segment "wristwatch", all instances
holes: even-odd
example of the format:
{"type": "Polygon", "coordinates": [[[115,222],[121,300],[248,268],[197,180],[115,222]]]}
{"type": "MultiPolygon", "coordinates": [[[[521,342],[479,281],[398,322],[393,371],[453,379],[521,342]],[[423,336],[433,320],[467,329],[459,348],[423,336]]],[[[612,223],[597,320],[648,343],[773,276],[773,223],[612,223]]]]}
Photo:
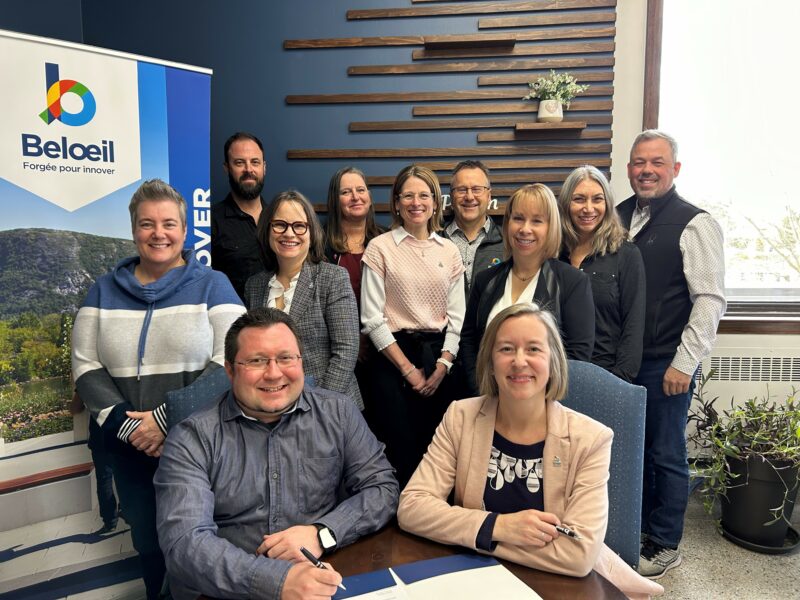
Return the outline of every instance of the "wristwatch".
{"type": "Polygon", "coordinates": [[[318,540],[324,553],[330,552],[336,549],[337,543],[335,535],[331,529],[324,525],[316,522],[314,525],[317,529],[318,540]]]}

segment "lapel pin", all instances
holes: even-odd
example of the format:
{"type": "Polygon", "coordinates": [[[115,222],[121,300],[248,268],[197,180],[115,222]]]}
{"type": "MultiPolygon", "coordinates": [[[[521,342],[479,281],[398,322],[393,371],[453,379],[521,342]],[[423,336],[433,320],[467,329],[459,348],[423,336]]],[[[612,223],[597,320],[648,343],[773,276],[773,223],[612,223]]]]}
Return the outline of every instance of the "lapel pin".
{"type": "Polygon", "coordinates": [[[556,455],[553,459],[553,466],[556,467],[560,467],[561,465],[561,459],[557,456],[556,455]]]}

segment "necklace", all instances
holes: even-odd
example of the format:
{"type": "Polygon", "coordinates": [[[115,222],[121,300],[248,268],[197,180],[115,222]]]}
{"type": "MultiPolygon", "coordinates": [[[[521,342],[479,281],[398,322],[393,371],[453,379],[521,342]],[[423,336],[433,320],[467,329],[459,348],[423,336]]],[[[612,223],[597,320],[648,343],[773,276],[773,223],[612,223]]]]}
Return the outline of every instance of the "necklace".
{"type": "Polygon", "coordinates": [[[512,274],[518,279],[523,282],[526,282],[531,280],[538,272],[538,270],[529,276],[525,277],[523,277],[518,274],[512,268],[512,274]]]}

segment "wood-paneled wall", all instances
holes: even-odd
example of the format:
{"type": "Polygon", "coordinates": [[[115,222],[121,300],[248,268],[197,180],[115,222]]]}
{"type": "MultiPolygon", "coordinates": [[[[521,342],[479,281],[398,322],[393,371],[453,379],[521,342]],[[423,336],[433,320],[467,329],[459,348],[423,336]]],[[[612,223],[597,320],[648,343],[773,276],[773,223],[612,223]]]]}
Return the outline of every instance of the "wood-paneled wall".
{"type": "MultiPolygon", "coordinates": [[[[305,93],[286,96],[285,102],[299,109],[332,104],[348,106],[349,121],[329,124],[365,136],[364,147],[289,149],[288,160],[307,161],[332,158],[364,169],[371,187],[388,188],[392,184],[397,158],[426,165],[435,170],[447,194],[450,170],[463,158],[479,158],[492,170],[493,197],[503,200],[524,183],[544,182],[557,191],[571,168],[590,163],[607,172],[610,166],[616,0],[535,0],[527,2],[481,2],[468,0],[449,4],[438,0],[405,0],[406,6],[363,10],[344,10],[348,21],[375,19],[435,19],[443,15],[476,16],[466,30],[444,35],[395,35],[284,40],[284,51],[301,50],[336,51],[343,48],[358,49],[358,62],[347,67],[348,77],[400,78],[432,73],[441,78],[475,72],[474,88],[447,91],[424,89],[424,78],[412,77],[408,90],[353,94],[345,88],[334,93],[318,93],[312,88],[305,93]],[[590,84],[590,89],[571,103],[562,124],[536,124],[537,103],[520,100],[528,91],[527,83],[552,70],[569,70],[581,82],[590,84]],[[443,130],[475,134],[474,145],[463,147],[445,143],[440,147],[420,144],[392,148],[379,141],[384,132],[403,132],[411,136],[443,130]],[[409,104],[411,120],[362,121],[360,106],[380,103],[409,104]],[[411,47],[406,61],[393,64],[371,64],[371,48],[411,47]]],[[[386,210],[388,205],[377,203],[377,210],[386,210]]]]}

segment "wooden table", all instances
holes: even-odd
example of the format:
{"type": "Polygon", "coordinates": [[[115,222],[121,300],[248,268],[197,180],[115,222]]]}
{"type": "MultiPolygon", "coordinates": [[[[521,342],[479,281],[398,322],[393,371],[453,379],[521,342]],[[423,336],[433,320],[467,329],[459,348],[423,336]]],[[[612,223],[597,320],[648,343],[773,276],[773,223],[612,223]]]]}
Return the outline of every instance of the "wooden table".
{"type": "MultiPolygon", "coordinates": [[[[452,555],[470,551],[463,548],[443,545],[402,531],[394,522],[377,533],[365,537],[323,559],[331,563],[337,571],[345,577],[369,572],[406,563],[452,555]]],[[[553,574],[501,560],[502,564],[540,595],[544,600],[569,599],[574,600],[625,599],[624,594],[604,578],[593,571],[585,577],[579,578],[553,574]]]]}

